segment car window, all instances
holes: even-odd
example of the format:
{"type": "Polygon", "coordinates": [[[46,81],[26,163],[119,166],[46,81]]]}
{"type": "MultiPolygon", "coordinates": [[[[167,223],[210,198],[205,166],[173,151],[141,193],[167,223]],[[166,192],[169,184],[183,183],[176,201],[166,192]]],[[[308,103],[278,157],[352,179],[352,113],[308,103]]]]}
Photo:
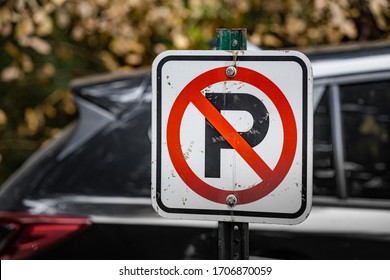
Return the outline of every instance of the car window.
{"type": "Polygon", "coordinates": [[[143,102],[134,107],[129,113],[106,127],[92,139],[81,146],[74,152],[56,163],[40,182],[30,197],[44,197],[62,195],[85,195],[108,196],[150,197],[150,181],[151,157],[150,140],[148,135],[151,121],[150,102],[143,102]]]}
{"type": "Polygon", "coordinates": [[[329,98],[329,90],[326,90],[319,101],[314,114],[314,126],[313,169],[313,184],[314,182],[313,192],[315,195],[336,196],[336,189],[335,170],[333,156],[333,149],[331,133],[329,98]]]}
{"type": "Polygon", "coordinates": [[[371,198],[390,199],[390,104],[390,81],[382,81],[381,82],[347,85],[340,86],[340,99],[342,116],[345,168],[345,173],[349,197],[362,197],[371,198]]]}

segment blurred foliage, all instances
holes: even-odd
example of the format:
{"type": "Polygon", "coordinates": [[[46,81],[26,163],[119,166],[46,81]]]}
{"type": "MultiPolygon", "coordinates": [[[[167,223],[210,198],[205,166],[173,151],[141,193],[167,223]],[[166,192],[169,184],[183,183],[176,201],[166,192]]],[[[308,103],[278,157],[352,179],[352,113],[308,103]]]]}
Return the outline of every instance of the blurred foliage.
{"type": "Polygon", "coordinates": [[[72,78],[109,71],[127,71],[145,65],[149,65],[157,54],[167,49],[208,49],[209,41],[214,38],[217,27],[233,28],[247,27],[249,41],[264,48],[300,47],[355,41],[389,39],[390,13],[390,0],[239,0],[50,0],[0,0],[0,121],[0,183],[33,152],[75,117],[76,110],[67,86],[72,78]]]}

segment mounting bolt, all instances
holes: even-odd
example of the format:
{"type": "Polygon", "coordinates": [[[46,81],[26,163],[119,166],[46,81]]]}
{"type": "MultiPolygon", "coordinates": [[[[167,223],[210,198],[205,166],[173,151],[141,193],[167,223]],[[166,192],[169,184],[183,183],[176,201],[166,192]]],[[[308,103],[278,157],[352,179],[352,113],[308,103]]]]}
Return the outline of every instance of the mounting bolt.
{"type": "Polygon", "coordinates": [[[235,206],[236,205],[238,200],[236,196],[232,194],[230,195],[228,195],[226,199],[226,204],[231,207],[235,206]]]}
{"type": "Polygon", "coordinates": [[[237,72],[237,71],[236,67],[232,66],[228,66],[230,67],[227,67],[226,71],[226,75],[230,78],[232,78],[236,76],[237,72]]]}

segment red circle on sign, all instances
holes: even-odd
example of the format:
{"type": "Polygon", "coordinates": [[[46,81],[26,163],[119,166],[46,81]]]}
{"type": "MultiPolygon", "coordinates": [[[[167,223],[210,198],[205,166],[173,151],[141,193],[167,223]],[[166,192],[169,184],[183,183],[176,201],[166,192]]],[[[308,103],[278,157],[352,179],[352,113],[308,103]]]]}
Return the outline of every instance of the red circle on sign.
{"type": "Polygon", "coordinates": [[[219,67],[203,73],[194,79],[180,92],[173,105],[170,112],[167,125],[167,145],[169,154],[172,162],[177,172],[186,185],[199,195],[214,202],[219,203],[226,204],[226,197],[231,194],[234,194],[238,200],[237,204],[244,204],[256,201],[264,197],[270,193],[280,184],[287,174],[292,164],[295,155],[297,142],[297,133],[296,124],[293,112],[288,101],[281,90],[270,80],[263,75],[253,70],[242,67],[237,67],[237,75],[231,79],[227,79],[225,71],[227,67],[219,67]],[[231,125],[224,119],[220,113],[205,97],[200,91],[213,84],[226,81],[236,81],[250,84],[259,89],[266,94],[276,107],[280,116],[283,128],[284,137],[282,151],[279,159],[274,169],[270,169],[257,153],[253,149],[231,125]],[[225,139],[241,156],[259,176],[263,181],[245,190],[225,190],[214,187],[200,179],[192,170],[186,161],[181,147],[180,134],[180,130],[182,119],[187,108],[191,102],[219,132],[225,139]]]}

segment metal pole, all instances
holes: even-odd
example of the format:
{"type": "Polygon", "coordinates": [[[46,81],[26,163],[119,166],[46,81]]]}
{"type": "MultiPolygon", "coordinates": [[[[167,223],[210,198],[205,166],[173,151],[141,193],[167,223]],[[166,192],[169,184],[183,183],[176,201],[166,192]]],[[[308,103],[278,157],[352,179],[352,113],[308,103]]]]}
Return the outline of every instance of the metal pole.
{"type": "MultiPolygon", "coordinates": [[[[249,259],[249,227],[248,223],[230,222],[218,222],[218,251],[219,259],[232,260],[245,260],[249,259]]],[[[217,28],[217,50],[247,50],[246,30],[245,28],[237,29],[231,29],[217,28]]]]}

